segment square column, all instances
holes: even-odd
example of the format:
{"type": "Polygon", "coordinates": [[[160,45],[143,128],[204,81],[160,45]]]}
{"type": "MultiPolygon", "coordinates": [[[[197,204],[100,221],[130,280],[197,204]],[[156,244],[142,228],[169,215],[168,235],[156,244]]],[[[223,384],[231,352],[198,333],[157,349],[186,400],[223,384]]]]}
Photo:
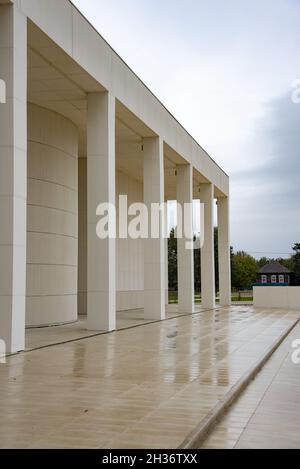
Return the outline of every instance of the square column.
{"type": "Polygon", "coordinates": [[[161,320],[165,319],[165,254],[164,223],[164,213],[160,213],[159,236],[155,238],[151,236],[151,207],[153,203],[162,205],[164,202],[164,161],[163,142],[160,137],[155,137],[151,138],[145,138],[143,142],[144,168],[144,202],[148,210],[149,230],[149,236],[144,241],[144,319],[156,319],[161,320]]]}
{"type": "Polygon", "coordinates": [[[178,281],[178,312],[183,313],[193,313],[194,309],[194,253],[192,239],[193,241],[193,171],[191,165],[183,165],[177,167],[177,203],[179,207],[177,205],[177,231],[178,281]]]}
{"type": "MultiPolygon", "coordinates": [[[[97,207],[105,202],[115,208],[115,98],[108,92],[103,93],[89,93],[88,98],[87,139],[87,208],[88,212],[87,223],[87,305],[88,329],[110,331],[116,329],[116,237],[109,236],[103,240],[97,236],[96,229],[97,224],[102,217],[96,214],[97,207]]],[[[114,214],[109,211],[108,220],[114,224],[114,214]]]]}
{"type": "Polygon", "coordinates": [[[200,226],[202,231],[204,228],[204,241],[203,246],[201,249],[201,287],[202,307],[208,309],[215,308],[215,278],[214,255],[214,212],[213,208],[214,200],[214,188],[213,184],[208,183],[206,184],[201,184],[200,189],[201,209],[204,210],[204,227],[200,226]]]}
{"type": "Polygon", "coordinates": [[[229,215],[229,197],[223,197],[218,199],[217,203],[218,223],[218,252],[219,274],[219,283],[220,305],[225,306],[229,306],[231,303],[231,277],[230,254],[230,238],[229,215]]]}
{"type": "Polygon", "coordinates": [[[25,315],[26,293],[26,220],[27,198],[27,19],[15,5],[0,5],[0,77],[6,84],[6,103],[0,103],[0,234],[0,340],[5,342],[6,352],[17,352],[25,349],[25,315]]]}

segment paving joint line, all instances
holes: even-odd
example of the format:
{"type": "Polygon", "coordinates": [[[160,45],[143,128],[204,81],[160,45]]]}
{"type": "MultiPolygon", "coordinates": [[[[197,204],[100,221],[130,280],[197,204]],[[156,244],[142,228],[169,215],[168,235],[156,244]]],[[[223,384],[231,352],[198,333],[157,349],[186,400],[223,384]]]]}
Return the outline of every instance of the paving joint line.
{"type": "MultiPolygon", "coordinates": [[[[6,356],[7,359],[11,357],[25,353],[31,352],[56,346],[70,343],[88,339],[93,338],[104,335],[120,332],[136,328],[164,322],[184,317],[193,316],[199,315],[199,314],[211,311],[217,311],[223,308],[221,306],[217,306],[214,308],[208,309],[204,309],[200,311],[196,311],[192,313],[177,314],[176,316],[171,317],[160,320],[161,319],[151,321],[141,324],[134,324],[130,326],[125,326],[115,330],[111,331],[103,331],[93,334],[66,340],[27,349],[19,352],[8,354],[6,356]]],[[[51,328],[60,326],[44,326],[51,328]]],[[[36,329],[40,329],[45,327],[33,328],[36,329]]],[[[68,324],[74,324],[73,322],[68,324]]]]}

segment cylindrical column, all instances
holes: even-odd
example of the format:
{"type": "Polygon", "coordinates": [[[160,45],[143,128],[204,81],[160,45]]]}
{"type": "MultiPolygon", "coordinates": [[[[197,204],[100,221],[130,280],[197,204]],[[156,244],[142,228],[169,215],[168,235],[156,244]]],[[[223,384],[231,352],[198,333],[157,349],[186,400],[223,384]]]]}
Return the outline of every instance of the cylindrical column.
{"type": "Polygon", "coordinates": [[[49,325],[73,322],[77,320],[77,276],[78,242],[78,130],[72,122],[60,114],[33,104],[28,104],[28,182],[27,233],[27,281],[26,304],[26,326],[33,326],[49,325]]]}
{"type": "Polygon", "coordinates": [[[203,245],[201,249],[201,287],[202,307],[208,309],[215,308],[215,279],[214,256],[214,218],[213,214],[214,192],[214,186],[210,183],[206,184],[201,184],[200,189],[201,209],[204,210],[204,227],[200,226],[202,231],[204,229],[203,245]]]}
{"type": "Polygon", "coordinates": [[[25,306],[26,284],[26,236],[27,172],[26,168],[27,164],[27,19],[15,4],[0,5],[0,78],[6,82],[6,103],[0,103],[0,233],[0,340],[5,343],[6,352],[17,352],[24,349],[25,343],[25,306]]]}
{"type": "Polygon", "coordinates": [[[92,93],[88,95],[87,144],[87,204],[88,208],[87,263],[87,304],[88,326],[89,330],[114,330],[116,326],[116,239],[112,235],[102,240],[97,236],[96,229],[99,218],[96,213],[99,204],[110,204],[112,209],[108,214],[109,223],[114,223],[113,216],[113,209],[115,207],[115,99],[110,93],[92,93]]]}
{"type": "Polygon", "coordinates": [[[193,200],[193,174],[191,165],[183,165],[177,167],[177,227],[178,275],[178,311],[184,313],[192,313],[194,310],[194,268],[193,237],[193,210],[192,206],[193,200]]]}
{"type": "MultiPolygon", "coordinates": [[[[159,234],[157,238],[151,236],[151,223],[149,223],[149,234],[148,239],[145,239],[144,252],[144,315],[145,319],[165,319],[165,241],[163,237],[164,214],[160,213],[159,234]]],[[[152,204],[164,205],[164,164],[163,141],[159,136],[152,138],[145,138],[143,142],[144,168],[144,202],[148,210],[149,220],[154,222],[151,218],[151,210],[152,204]]]]}
{"type": "Polygon", "coordinates": [[[229,215],[229,197],[220,197],[217,202],[218,224],[218,252],[219,274],[219,283],[220,305],[227,306],[231,304],[231,278],[230,255],[230,238],[229,215]]]}

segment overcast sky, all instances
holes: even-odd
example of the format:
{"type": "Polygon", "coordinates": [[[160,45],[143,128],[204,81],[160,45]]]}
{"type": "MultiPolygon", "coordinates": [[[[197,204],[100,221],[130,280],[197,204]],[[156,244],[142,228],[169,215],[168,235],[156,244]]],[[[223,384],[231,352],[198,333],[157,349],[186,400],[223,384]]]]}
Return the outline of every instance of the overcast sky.
{"type": "Polygon", "coordinates": [[[225,170],[231,176],[231,243],[235,249],[243,249],[259,257],[260,253],[273,256],[291,252],[291,244],[300,241],[300,105],[291,101],[292,84],[300,75],[300,0],[90,0],[72,0],[103,36],[191,134],[225,170]]]}

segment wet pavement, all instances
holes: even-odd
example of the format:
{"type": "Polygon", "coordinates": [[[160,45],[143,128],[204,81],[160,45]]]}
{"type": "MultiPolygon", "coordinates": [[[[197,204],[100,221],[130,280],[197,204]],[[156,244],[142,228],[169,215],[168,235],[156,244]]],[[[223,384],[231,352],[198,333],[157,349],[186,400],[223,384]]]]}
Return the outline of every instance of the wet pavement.
{"type": "Polygon", "coordinates": [[[293,341],[300,338],[300,324],[291,333],[273,355],[269,361],[229,411],[214,429],[207,439],[203,443],[201,448],[254,449],[300,449],[300,364],[292,362],[292,355],[295,350],[292,346],[293,341]]]}
{"type": "Polygon", "coordinates": [[[6,364],[0,365],[0,447],[19,448],[176,448],[226,392],[300,314],[281,310],[263,310],[245,306],[233,306],[227,308],[174,318],[169,320],[53,346],[8,357],[6,364]]]}

